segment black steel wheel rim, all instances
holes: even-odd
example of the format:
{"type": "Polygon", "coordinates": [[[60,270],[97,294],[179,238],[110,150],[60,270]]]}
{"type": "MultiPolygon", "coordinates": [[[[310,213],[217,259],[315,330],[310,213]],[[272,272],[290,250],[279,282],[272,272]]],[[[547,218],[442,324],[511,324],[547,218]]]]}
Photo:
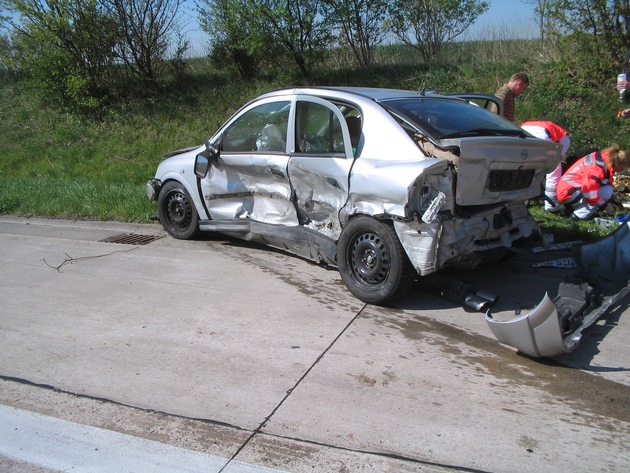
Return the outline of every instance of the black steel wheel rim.
{"type": "Polygon", "coordinates": [[[181,192],[173,192],[169,197],[166,204],[167,216],[172,225],[176,227],[185,229],[192,223],[192,207],[186,196],[181,192]]]}
{"type": "Polygon", "coordinates": [[[390,261],[387,247],[380,236],[376,233],[368,232],[360,235],[356,238],[351,249],[350,259],[353,271],[359,280],[365,284],[372,285],[384,283],[390,271],[390,261]]]}

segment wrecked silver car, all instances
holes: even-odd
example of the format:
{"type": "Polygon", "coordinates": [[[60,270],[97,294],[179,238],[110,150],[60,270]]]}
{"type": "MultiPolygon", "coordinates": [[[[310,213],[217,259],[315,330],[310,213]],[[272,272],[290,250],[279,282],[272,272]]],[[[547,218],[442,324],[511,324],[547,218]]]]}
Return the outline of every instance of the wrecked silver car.
{"type": "Polygon", "coordinates": [[[158,168],[154,178],[147,183],[147,197],[157,201],[159,221],[174,238],[189,239],[206,230],[273,246],[325,264],[336,265],[347,288],[358,298],[368,303],[384,304],[403,294],[415,279],[455,264],[473,266],[489,256],[496,257],[515,243],[539,229],[526,207],[526,201],[539,196],[546,173],[554,169],[560,158],[557,144],[537,139],[497,115],[463,98],[430,93],[382,89],[317,87],[278,90],[253,99],[232,116],[204,145],[172,153],[158,168]]]}

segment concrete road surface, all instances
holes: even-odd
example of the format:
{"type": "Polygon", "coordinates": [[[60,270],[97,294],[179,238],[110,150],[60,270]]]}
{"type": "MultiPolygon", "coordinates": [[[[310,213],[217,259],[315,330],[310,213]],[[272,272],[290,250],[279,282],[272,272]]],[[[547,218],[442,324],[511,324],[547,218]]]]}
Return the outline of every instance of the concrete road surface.
{"type": "MultiPolygon", "coordinates": [[[[366,305],[347,292],[336,270],[319,266],[284,253],[217,237],[181,242],[166,236],[159,226],[0,217],[0,471],[52,471],[357,472],[420,472],[467,471],[518,472],[626,472],[630,461],[630,329],[626,303],[588,330],[578,350],[555,360],[533,360],[495,341],[481,314],[436,296],[421,285],[390,309],[366,305]]],[[[520,255],[508,261],[456,274],[464,281],[500,296],[493,313],[510,316],[533,308],[548,290],[552,297],[570,269],[533,267],[534,259],[563,257],[559,254],[520,255]]]]}

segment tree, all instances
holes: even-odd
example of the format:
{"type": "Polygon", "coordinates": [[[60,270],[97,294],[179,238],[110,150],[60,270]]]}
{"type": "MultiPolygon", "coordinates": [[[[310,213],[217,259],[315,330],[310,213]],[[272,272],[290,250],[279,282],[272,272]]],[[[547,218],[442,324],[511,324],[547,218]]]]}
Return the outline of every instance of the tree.
{"type": "Polygon", "coordinates": [[[389,16],[391,0],[326,0],[325,5],[328,19],[339,28],[342,39],[341,43],[351,48],[359,65],[363,67],[368,66],[372,63],[375,47],[382,43],[388,32],[385,23],[389,16]]]}
{"type": "Polygon", "coordinates": [[[254,57],[259,57],[260,51],[264,50],[266,55],[276,60],[275,54],[281,54],[292,60],[305,78],[310,76],[314,65],[320,61],[331,40],[330,30],[325,23],[322,6],[322,0],[199,0],[210,8],[209,12],[204,9],[202,4],[198,4],[198,13],[202,19],[218,11],[217,19],[202,20],[205,31],[215,38],[215,45],[226,41],[232,53],[241,52],[254,57]]]}
{"type": "Polygon", "coordinates": [[[5,24],[9,22],[9,17],[5,15],[5,0],[0,0],[0,77],[4,78],[13,75],[13,67],[12,63],[13,49],[11,38],[3,32],[6,28],[5,24]]]}
{"type": "Polygon", "coordinates": [[[176,21],[178,16],[178,12],[183,0],[103,0],[118,21],[121,41],[118,45],[118,49],[120,57],[133,73],[148,83],[154,84],[158,74],[157,68],[166,58],[168,49],[172,41],[171,37],[177,26],[176,21]]]}
{"type": "Polygon", "coordinates": [[[233,63],[241,76],[246,79],[252,79],[258,74],[266,56],[270,56],[269,45],[272,40],[265,30],[258,30],[255,22],[250,21],[251,12],[249,2],[245,0],[200,0],[196,5],[201,29],[209,35],[213,57],[222,62],[228,59],[233,63]]]}
{"type": "Polygon", "coordinates": [[[249,0],[253,8],[254,18],[257,22],[259,31],[268,28],[274,41],[296,65],[304,77],[310,77],[315,64],[321,61],[326,49],[330,44],[332,39],[329,28],[322,14],[322,0],[249,0]]]}
{"type": "MultiPolygon", "coordinates": [[[[10,41],[5,41],[2,46],[11,48],[11,61],[30,73],[36,86],[47,99],[78,107],[96,110],[120,83],[128,78],[128,72],[142,79],[143,86],[156,84],[159,66],[166,58],[176,26],[177,13],[182,0],[0,0],[4,6],[13,14],[8,21],[11,25],[10,41]]],[[[181,57],[187,44],[180,41],[175,52],[181,57]]]]}
{"type": "Polygon", "coordinates": [[[50,95],[59,94],[58,99],[65,97],[76,100],[99,95],[105,81],[106,69],[112,62],[114,48],[117,41],[117,30],[116,21],[98,0],[9,0],[5,2],[19,15],[19,20],[13,21],[14,39],[20,40],[15,45],[14,51],[19,51],[21,56],[18,60],[27,65],[49,91],[50,95]]]}
{"type": "Polygon", "coordinates": [[[545,25],[547,21],[548,8],[549,0],[524,0],[524,3],[528,4],[533,6],[536,19],[538,24],[540,37],[542,42],[544,43],[545,37],[545,25]]]}
{"type": "Polygon", "coordinates": [[[5,15],[5,14],[8,9],[6,0],[0,0],[0,27],[1,29],[3,23],[9,19],[9,17],[5,15]]]}
{"type": "Polygon", "coordinates": [[[404,43],[417,49],[426,63],[439,58],[443,44],[448,42],[460,35],[482,14],[489,8],[489,2],[484,0],[394,0],[394,11],[392,17],[392,30],[396,37],[404,43]]]}
{"type": "Polygon", "coordinates": [[[619,58],[630,45],[630,0],[548,0],[546,4],[547,10],[547,17],[560,27],[550,31],[549,25],[546,25],[546,31],[570,36],[578,43],[580,48],[589,50],[598,56],[604,54],[611,60],[619,58]]]}

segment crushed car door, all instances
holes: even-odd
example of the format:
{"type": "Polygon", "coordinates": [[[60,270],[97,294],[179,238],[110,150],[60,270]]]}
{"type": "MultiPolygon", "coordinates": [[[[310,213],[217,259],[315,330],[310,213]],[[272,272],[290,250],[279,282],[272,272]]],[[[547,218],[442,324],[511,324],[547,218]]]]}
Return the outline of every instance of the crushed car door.
{"type": "Polygon", "coordinates": [[[287,173],[287,164],[290,156],[286,151],[288,126],[291,107],[291,100],[270,99],[263,102],[259,102],[246,109],[233,119],[221,133],[220,152],[218,159],[213,162],[208,174],[202,181],[202,190],[208,210],[213,220],[247,218],[266,223],[288,225],[298,225],[297,213],[292,199],[292,192],[287,173]]]}
{"type": "Polygon", "coordinates": [[[349,187],[349,176],[360,132],[360,113],[356,108],[339,105],[313,97],[299,97],[296,103],[294,130],[295,143],[288,169],[301,224],[337,240],[341,231],[339,212],[347,202],[349,187]],[[355,139],[351,138],[350,128],[355,139]]]}

